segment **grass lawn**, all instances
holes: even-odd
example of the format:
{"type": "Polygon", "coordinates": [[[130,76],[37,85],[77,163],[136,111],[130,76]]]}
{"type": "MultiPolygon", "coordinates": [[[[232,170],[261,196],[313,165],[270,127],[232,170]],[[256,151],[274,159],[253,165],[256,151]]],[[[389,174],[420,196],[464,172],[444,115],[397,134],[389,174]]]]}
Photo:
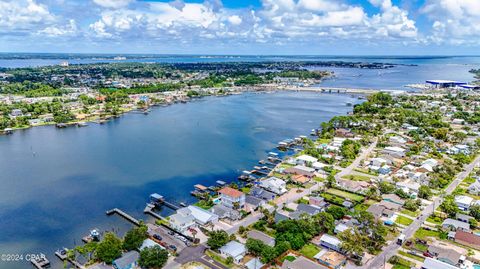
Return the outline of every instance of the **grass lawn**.
{"type": "Polygon", "coordinates": [[[406,217],[399,215],[398,215],[395,221],[396,223],[406,226],[410,225],[410,224],[414,221],[406,217]]]}
{"type": "Polygon", "coordinates": [[[319,138],[318,140],[317,138],[317,142],[320,144],[327,144],[331,142],[333,140],[331,139],[323,139],[319,138]]]}
{"type": "Polygon", "coordinates": [[[422,252],[424,252],[428,250],[428,246],[422,244],[416,243],[414,245],[416,249],[422,252]]]}
{"type": "Polygon", "coordinates": [[[287,260],[291,262],[292,262],[297,259],[296,258],[296,257],[288,255],[284,257],[282,261],[287,260]]]}
{"type": "Polygon", "coordinates": [[[373,172],[370,172],[368,169],[356,168],[355,167],[354,171],[366,174],[373,176],[377,176],[379,175],[373,172]]]}
{"type": "Polygon", "coordinates": [[[333,195],[329,193],[322,193],[321,196],[328,202],[334,203],[335,204],[342,205],[342,204],[345,200],[341,197],[334,195],[333,195]]]}
{"type": "Polygon", "coordinates": [[[369,207],[369,205],[364,203],[360,204],[358,204],[354,206],[354,209],[358,211],[364,211],[368,209],[369,207]]]}
{"type": "Polygon", "coordinates": [[[417,217],[419,212],[420,211],[415,212],[405,209],[401,211],[401,213],[412,217],[417,217]]]}
{"type": "Polygon", "coordinates": [[[400,256],[396,255],[397,259],[398,260],[396,264],[392,264],[395,265],[391,268],[398,269],[409,269],[416,264],[414,264],[414,263],[405,259],[400,256]]]}
{"type": "Polygon", "coordinates": [[[299,252],[305,256],[309,258],[313,258],[320,250],[318,247],[312,244],[306,244],[299,252]]]}
{"type": "Polygon", "coordinates": [[[352,201],[358,202],[362,202],[364,200],[364,196],[363,196],[356,194],[347,192],[342,190],[331,188],[326,191],[326,192],[337,196],[350,199],[352,201]]]}
{"type": "Polygon", "coordinates": [[[415,232],[414,236],[417,238],[425,240],[428,236],[429,237],[439,238],[439,232],[437,231],[433,231],[425,230],[424,228],[420,228],[415,232]]]}
{"type": "Polygon", "coordinates": [[[443,219],[441,217],[430,215],[427,219],[428,222],[433,223],[437,225],[441,225],[443,221],[443,219]]]}
{"type": "Polygon", "coordinates": [[[232,264],[228,264],[225,259],[216,253],[210,250],[206,250],[206,254],[214,260],[229,268],[230,268],[234,265],[232,264]]]}
{"type": "Polygon", "coordinates": [[[403,251],[399,250],[398,252],[399,254],[409,258],[414,259],[418,261],[423,262],[425,259],[426,258],[415,255],[407,253],[403,251]]]}
{"type": "Polygon", "coordinates": [[[344,179],[356,181],[370,181],[371,178],[369,176],[363,175],[353,174],[349,174],[351,175],[346,175],[342,177],[344,179]]]}

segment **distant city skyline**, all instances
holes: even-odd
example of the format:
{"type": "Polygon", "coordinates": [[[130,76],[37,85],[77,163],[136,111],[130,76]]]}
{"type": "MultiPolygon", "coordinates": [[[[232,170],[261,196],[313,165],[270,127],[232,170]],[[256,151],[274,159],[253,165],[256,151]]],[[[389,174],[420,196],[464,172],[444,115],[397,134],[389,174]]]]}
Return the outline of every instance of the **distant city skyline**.
{"type": "Polygon", "coordinates": [[[241,0],[144,1],[124,0],[87,0],[77,1],[55,0],[0,0],[0,52],[97,53],[139,54],[276,55],[478,55],[480,48],[480,1],[474,0],[241,0]]]}

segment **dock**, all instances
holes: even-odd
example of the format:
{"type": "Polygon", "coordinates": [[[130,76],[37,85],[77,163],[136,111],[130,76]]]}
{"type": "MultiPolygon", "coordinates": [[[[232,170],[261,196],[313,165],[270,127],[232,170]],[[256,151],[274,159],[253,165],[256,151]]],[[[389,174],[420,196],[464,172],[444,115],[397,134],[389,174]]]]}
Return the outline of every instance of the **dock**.
{"type": "MultiPolygon", "coordinates": [[[[152,204],[156,206],[160,206],[164,205],[174,210],[177,210],[181,208],[180,206],[176,205],[165,200],[165,198],[161,195],[157,193],[154,193],[150,195],[150,200],[152,204]]],[[[204,186],[197,184],[199,186],[206,189],[204,186]]],[[[190,193],[193,195],[194,195],[192,192],[190,193]]]]}
{"type": "Polygon", "coordinates": [[[62,248],[64,249],[60,249],[56,251],[55,250],[55,255],[61,260],[63,261],[67,259],[68,255],[67,252],[68,254],[68,249],[66,248],[62,248]]]}
{"type": "Polygon", "coordinates": [[[116,213],[137,226],[141,225],[140,224],[140,221],[128,214],[120,209],[116,208],[106,211],[107,216],[108,215],[111,215],[116,213]]]}
{"type": "Polygon", "coordinates": [[[35,268],[42,269],[50,267],[50,263],[48,259],[44,256],[42,257],[32,258],[30,261],[35,268]]]}
{"type": "Polygon", "coordinates": [[[154,217],[160,220],[166,220],[166,219],[155,212],[154,211],[155,205],[150,203],[147,203],[145,208],[144,211],[145,214],[149,214],[154,217]]]}

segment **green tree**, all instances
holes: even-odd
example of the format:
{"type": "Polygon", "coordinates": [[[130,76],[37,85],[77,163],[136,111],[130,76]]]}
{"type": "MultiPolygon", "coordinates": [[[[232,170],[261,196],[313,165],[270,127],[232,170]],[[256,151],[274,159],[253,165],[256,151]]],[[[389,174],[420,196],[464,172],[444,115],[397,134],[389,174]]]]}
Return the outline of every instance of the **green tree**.
{"type": "Polygon", "coordinates": [[[459,210],[454,200],[454,196],[453,195],[450,195],[446,196],[443,202],[440,206],[441,210],[450,216],[451,217],[455,216],[456,214],[459,210]]]}
{"type": "Polygon", "coordinates": [[[123,250],[124,249],[128,251],[138,249],[142,244],[144,240],[148,238],[147,228],[145,225],[141,225],[141,226],[133,228],[127,232],[124,238],[123,246],[123,250]]]}
{"type": "Polygon", "coordinates": [[[207,244],[211,249],[216,250],[220,248],[226,244],[229,240],[229,236],[227,232],[223,230],[219,230],[217,231],[213,231],[209,233],[209,237],[207,241],[207,244]]]}
{"type": "Polygon", "coordinates": [[[379,183],[379,189],[382,194],[389,194],[394,192],[395,190],[395,186],[392,184],[388,182],[383,181],[379,183]]]}
{"type": "Polygon", "coordinates": [[[420,186],[418,194],[419,198],[426,199],[430,199],[431,195],[432,197],[432,192],[430,187],[423,185],[421,186],[420,186]]]}
{"type": "Polygon", "coordinates": [[[106,233],[103,240],[100,242],[98,244],[95,251],[95,256],[101,261],[106,262],[104,263],[110,264],[116,259],[120,257],[122,253],[122,240],[118,238],[115,234],[111,233],[106,233]]]}
{"type": "Polygon", "coordinates": [[[470,215],[476,219],[476,220],[480,220],[480,205],[475,205],[477,204],[473,205],[472,205],[469,210],[470,210],[470,215]]]}
{"type": "Polygon", "coordinates": [[[158,246],[153,246],[155,247],[148,247],[143,249],[140,253],[140,257],[138,261],[139,265],[143,268],[148,269],[159,269],[163,267],[166,263],[168,259],[168,252],[164,249],[158,246]]]}

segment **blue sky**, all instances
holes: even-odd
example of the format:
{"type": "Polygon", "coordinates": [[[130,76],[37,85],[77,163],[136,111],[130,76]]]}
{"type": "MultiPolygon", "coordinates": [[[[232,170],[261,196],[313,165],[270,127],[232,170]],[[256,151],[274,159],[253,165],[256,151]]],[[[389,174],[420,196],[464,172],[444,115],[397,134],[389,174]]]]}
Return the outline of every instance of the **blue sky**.
{"type": "Polygon", "coordinates": [[[474,55],[480,51],[480,0],[174,0],[170,1],[101,0],[0,0],[0,52],[65,52],[94,53],[225,54],[310,54],[333,55],[408,55],[435,54],[474,55]]]}

